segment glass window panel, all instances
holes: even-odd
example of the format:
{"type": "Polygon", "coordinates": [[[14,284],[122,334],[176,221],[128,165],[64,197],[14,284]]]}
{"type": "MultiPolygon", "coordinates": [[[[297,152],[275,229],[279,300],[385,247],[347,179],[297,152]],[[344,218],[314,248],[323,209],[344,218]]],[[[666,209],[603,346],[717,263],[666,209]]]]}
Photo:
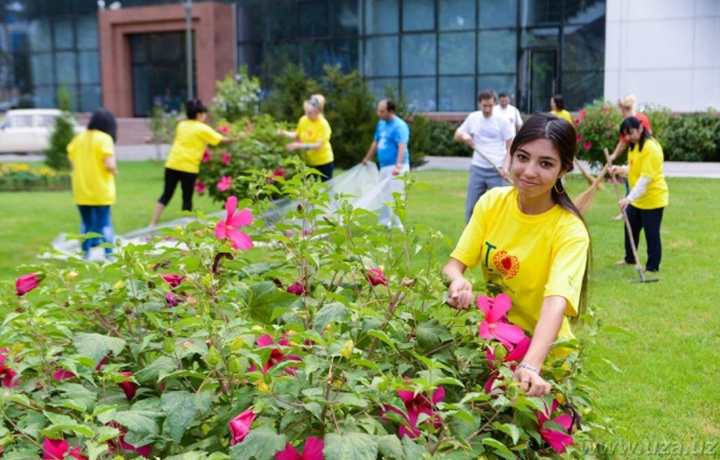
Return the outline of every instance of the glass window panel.
{"type": "Polygon", "coordinates": [[[436,111],[436,78],[402,78],[402,94],[408,106],[408,110],[419,112],[431,112],[436,111]]]}
{"type": "Polygon", "coordinates": [[[81,51],[79,54],[79,60],[80,64],[79,68],[80,74],[80,84],[94,84],[100,82],[99,71],[99,51],[81,51]]]}
{"type": "Polygon", "coordinates": [[[437,51],[435,34],[418,34],[416,35],[404,35],[402,38],[402,71],[403,75],[436,75],[436,57],[437,51]]]}
{"type": "Polygon", "coordinates": [[[368,81],[370,89],[375,96],[377,100],[382,99],[392,94],[394,98],[398,94],[399,82],[397,78],[377,78],[375,79],[371,79],[368,81]]]}
{"type": "Polygon", "coordinates": [[[42,54],[34,54],[31,58],[31,64],[33,84],[37,86],[50,85],[54,84],[53,74],[54,76],[53,68],[52,55],[48,53],[44,53],[42,54]]]}
{"type": "Polygon", "coordinates": [[[442,74],[475,74],[475,43],[476,41],[475,32],[464,32],[462,33],[453,33],[441,34],[439,38],[439,45],[440,49],[439,58],[439,72],[442,74]]]}
{"type": "Polygon", "coordinates": [[[91,112],[101,106],[101,91],[100,86],[96,85],[83,85],[80,89],[80,99],[79,110],[82,112],[91,112]]]}
{"type": "Polygon", "coordinates": [[[564,20],[566,24],[590,23],[599,19],[604,18],[606,7],[606,1],[594,1],[590,2],[586,0],[565,0],[564,13],[564,20]]]}
{"type": "Polygon", "coordinates": [[[148,35],[149,51],[149,57],[153,62],[160,61],[177,61],[185,59],[185,32],[174,32],[170,33],[156,33],[148,35]]]}
{"type": "Polygon", "coordinates": [[[562,2],[555,0],[522,0],[521,13],[521,17],[520,22],[522,27],[537,25],[541,25],[556,24],[561,22],[562,2]]]}
{"type": "Polygon", "coordinates": [[[321,42],[314,41],[310,42],[302,42],[299,47],[300,57],[300,62],[310,77],[318,77],[324,74],[323,70],[323,66],[332,62],[331,43],[326,41],[321,42]]]}
{"type": "Polygon", "coordinates": [[[77,46],[80,49],[96,49],[99,47],[98,36],[98,31],[97,20],[95,16],[79,16],[76,21],[77,27],[77,37],[78,41],[77,46]]]}
{"type": "Polygon", "coordinates": [[[311,2],[304,2],[299,4],[299,36],[304,37],[316,37],[329,35],[328,10],[327,2],[323,1],[315,1],[311,2]]]}
{"type": "Polygon", "coordinates": [[[242,45],[238,46],[238,61],[239,65],[246,65],[250,75],[262,75],[262,45],[249,44],[247,45],[242,45]]]}
{"type": "Polygon", "coordinates": [[[521,41],[521,48],[536,47],[551,47],[556,48],[559,44],[559,28],[540,28],[536,29],[522,30],[521,41]]]}
{"type": "Polygon", "coordinates": [[[56,67],[58,78],[58,83],[65,83],[71,85],[77,84],[77,58],[75,53],[71,52],[58,52],[56,55],[56,67]]]}
{"type": "Polygon", "coordinates": [[[335,29],[334,36],[355,36],[360,35],[360,10],[361,12],[360,0],[336,0],[333,4],[334,12],[334,16],[333,20],[335,29]]]}
{"type": "Polygon", "coordinates": [[[515,30],[495,30],[493,31],[480,31],[478,35],[478,73],[484,73],[515,72],[517,64],[517,38],[515,30]]]}
{"type": "MultiPolygon", "coordinates": [[[[480,28],[515,27],[517,23],[517,0],[504,0],[500,1],[494,0],[480,0],[480,19],[480,28]]],[[[559,4],[558,0],[552,0],[559,4]]]]}
{"type": "Polygon", "coordinates": [[[478,77],[478,92],[487,89],[491,89],[498,93],[505,92],[510,95],[514,95],[516,90],[516,74],[507,74],[505,75],[482,75],[478,77]]]}
{"type": "Polygon", "coordinates": [[[476,0],[439,0],[439,30],[459,30],[474,29],[476,21],[476,0]]]}
{"type": "Polygon", "coordinates": [[[375,76],[397,76],[399,72],[398,45],[398,37],[377,37],[366,40],[365,60],[365,75],[370,77],[375,76]]]}
{"type": "Polygon", "coordinates": [[[34,91],[33,96],[35,107],[42,108],[49,108],[55,106],[54,99],[55,90],[54,87],[35,87],[34,91]]]}
{"type": "Polygon", "coordinates": [[[296,8],[297,4],[293,3],[285,3],[271,4],[267,6],[267,15],[265,24],[268,29],[267,39],[271,41],[292,39],[297,36],[297,12],[296,8]]]}
{"type": "Polygon", "coordinates": [[[350,72],[357,69],[359,64],[360,48],[360,41],[355,40],[334,41],[334,50],[333,61],[335,65],[340,65],[342,72],[350,72]]]}
{"type": "Polygon", "coordinates": [[[130,35],[131,56],[132,55],[131,59],[134,64],[139,64],[146,63],[150,60],[149,53],[149,35],[145,34],[140,34],[136,35],[130,35]]]}
{"type": "Polygon", "coordinates": [[[475,77],[440,77],[439,82],[439,100],[438,111],[475,111],[477,106],[476,102],[475,77]]]}
{"type": "Polygon", "coordinates": [[[74,45],[74,33],[72,24],[72,20],[68,18],[69,19],[63,19],[55,20],[53,26],[54,43],[55,49],[71,49],[74,45]]]}
{"type": "Polygon", "coordinates": [[[399,14],[398,9],[398,0],[366,0],[366,34],[397,33],[398,31],[399,14]]]}
{"type": "Polygon", "coordinates": [[[581,72],[563,72],[563,82],[562,93],[568,110],[577,110],[586,105],[591,104],[594,100],[603,98],[604,90],[604,75],[603,68],[595,71],[581,72]]]}
{"type": "Polygon", "coordinates": [[[29,28],[30,38],[30,44],[32,52],[50,51],[52,42],[50,31],[50,24],[48,19],[41,19],[32,21],[29,28]]]}
{"type": "Polygon", "coordinates": [[[285,67],[291,64],[298,64],[298,48],[296,44],[285,44],[273,44],[269,46],[264,65],[265,65],[266,75],[274,76],[283,73],[285,67]]]}
{"type": "Polygon", "coordinates": [[[563,45],[563,69],[572,71],[577,70],[598,69],[602,70],[604,66],[605,34],[605,22],[597,21],[584,26],[567,26],[564,28],[563,45]]]}
{"type": "Polygon", "coordinates": [[[264,37],[263,28],[264,26],[262,10],[261,6],[237,6],[237,23],[238,41],[260,41],[264,37]]]}
{"type": "Polygon", "coordinates": [[[435,30],[435,13],[434,0],[404,0],[403,17],[403,31],[435,30]]]}

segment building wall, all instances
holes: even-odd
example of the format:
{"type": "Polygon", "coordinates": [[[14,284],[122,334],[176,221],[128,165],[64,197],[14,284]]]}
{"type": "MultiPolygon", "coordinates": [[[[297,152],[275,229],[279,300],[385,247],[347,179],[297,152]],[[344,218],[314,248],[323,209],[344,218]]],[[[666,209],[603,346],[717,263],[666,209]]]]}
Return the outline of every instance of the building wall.
{"type": "Polygon", "coordinates": [[[613,102],[626,94],[636,94],[639,105],[663,106],[679,112],[704,111],[709,107],[720,108],[720,0],[608,0],[607,7],[604,98],[613,102]]]}

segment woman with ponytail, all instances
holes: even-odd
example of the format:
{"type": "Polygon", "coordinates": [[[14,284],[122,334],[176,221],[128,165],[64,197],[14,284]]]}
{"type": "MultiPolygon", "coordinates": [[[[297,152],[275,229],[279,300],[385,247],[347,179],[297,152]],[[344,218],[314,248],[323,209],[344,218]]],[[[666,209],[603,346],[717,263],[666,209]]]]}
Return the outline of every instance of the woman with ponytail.
{"type": "Polygon", "coordinates": [[[463,275],[466,269],[481,265],[485,281],[498,287],[512,299],[513,307],[508,313],[508,320],[532,335],[531,344],[521,363],[514,372],[513,378],[529,396],[546,396],[552,387],[541,376],[543,366],[553,343],[560,337],[573,338],[566,316],[576,317],[584,311],[585,303],[590,240],[586,224],[563,187],[562,177],[572,169],[576,144],[576,134],[572,124],[551,114],[535,114],[520,129],[510,148],[512,186],[495,188],[483,195],[476,205],[471,218],[443,271],[449,282],[448,303],[456,309],[467,309],[475,300],[472,285],[463,275]]]}

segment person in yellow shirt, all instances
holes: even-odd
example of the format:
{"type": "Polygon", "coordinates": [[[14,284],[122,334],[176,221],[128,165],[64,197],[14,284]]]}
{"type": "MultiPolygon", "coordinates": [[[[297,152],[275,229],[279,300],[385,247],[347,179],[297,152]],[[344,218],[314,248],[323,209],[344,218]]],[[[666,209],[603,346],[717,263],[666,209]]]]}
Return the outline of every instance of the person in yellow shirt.
{"type": "MultiPolygon", "coordinates": [[[[77,205],[81,216],[80,234],[95,233],[103,235],[102,238],[86,238],[81,242],[85,258],[89,258],[91,247],[104,243],[113,243],[114,233],[111,217],[111,207],[116,201],[115,177],[117,172],[114,149],[117,133],[117,125],[114,114],[101,108],[93,112],[86,131],[75,136],[66,148],[72,169],[72,185],[74,201],[77,205]]],[[[106,255],[112,253],[112,248],[106,246],[105,251],[106,255]]]]}
{"type": "MultiPolygon", "coordinates": [[[[661,145],[644,126],[640,119],[631,116],[624,119],[620,127],[620,133],[625,137],[630,149],[628,153],[628,166],[612,166],[610,170],[611,174],[627,174],[630,189],[630,193],[618,202],[627,215],[635,242],[639,240],[640,231],[644,230],[647,247],[647,256],[646,271],[655,273],[659,270],[662,254],[660,230],[664,209],[668,204],[669,194],[663,170],[664,156],[661,145]]],[[[619,265],[635,265],[632,243],[625,230],[625,258],[615,263],[619,265]]]]}
{"type": "Polygon", "coordinates": [[[215,146],[221,143],[227,143],[236,141],[238,137],[232,138],[226,137],[205,123],[208,110],[198,98],[186,101],[186,113],[187,119],[178,123],[174,140],[165,165],[165,173],[164,190],[156,206],[149,226],[155,226],[165,208],[172,198],[179,182],[181,184],[182,194],[182,211],[191,211],[194,191],[194,185],[199,172],[200,164],[207,145],[215,146]]]}
{"type": "Polygon", "coordinates": [[[332,178],[334,169],[334,155],[330,141],[332,130],[328,122],[323,115],[325,99],[321,94],[313,94],[303,105],[305,115],[301,117],[294,132],[279,130],[276,134],[286,136],[294,141],[286,144],[285,149],[289,152],[300,151],[304,162],[309,166],[319,171],[321,180],[325,182],[332,178]]]}
{"type": "Polygon", "coordinates": [[[572,117],[569,112],[565,108],[564,99],[562,95],[557,94],[552,97],[550,101],[551,109],[550,113],[564,119],[573,125],[573,121],[572,117]]]}
{"type": "Polygon", "coordinates": [[[541,371],[552,345],[558,337],[573,338],[566,316],[576,316],[584,311],[586,300],[587,270],[590,239],[586,224],[563,186],[562,177],[573,168],[576,134],[571,124],[553,115],[540,113],[532,116],[517,133],[510,148],[512,186],[494,188],[480,198],[466,227],[443,272],[449,282],[448,303],[458,309],[467,309],[475,300],[471,283],[463,276],[466,269],[480,265],[486,282],[494,284],[510,297],[513,306],[507,315],[508,321],[532,335],[530,347],[512,377],[529,396],[546,396],[552,387],[541,376],[541,371]]]}

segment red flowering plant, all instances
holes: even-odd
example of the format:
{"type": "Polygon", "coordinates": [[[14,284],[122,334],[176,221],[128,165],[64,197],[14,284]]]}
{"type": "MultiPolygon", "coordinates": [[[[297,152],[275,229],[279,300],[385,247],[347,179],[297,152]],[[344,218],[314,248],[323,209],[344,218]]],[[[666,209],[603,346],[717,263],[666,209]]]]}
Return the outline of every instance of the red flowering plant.
{"type": "Polygon", "coordinates": [[[594,165],[605,165],[605,155],[602,149],[607,149],[611,154],[620,139],[620,124],[623,118],[619,111],[611,102],[598,100],[578,111],[574,120],[575,130],[577,134],[577,150],[575,154],[579,159],[587,161],[594,165]]]}
{"type": "MultiPolygon", "coordinates": [[[[118,249],[116,262],[98,265],[77,260],[22,268],[25,272],[46,273],[41,287],[17,297],[13,278],[0,284],[0,343],[3,387],[0,391],[0,445],[6,458],[43,458],[45,439],[55,440],[50,455],[104,460],[116,458],[300,459],[539,458],[560,455],[556,439],[561,439],[565,456],[583,458],[580,446],[597,440],[605,428],[592,406],[591,381],[577,352],[560,362],[547,361],[542,374],[553,386],[553,396],[529,399],[512,379],[512,368],[527,338],[506,321],[511,302],[502,296],[479,299],[478,307],[460,312],[445,306],[439,248],[446,244],[445,236],[405,221],[405,230],[389,233],[378,228],[376,215],[341,202],[332,213],[326,186],[308,178],[303,164],[296,164],[299,173],[267,184],[265,171],[234,178],[249,184],[253,198],[229,197],[221,218],[203,216],[181,228],[160,230],[159,238],[172,237],[179,244],[161,245],[159,239],[118,249]],[[279,192],[293,203],[281,218],[277,207],[264,198],[279,192]],[[492,376],[495,380],[488,395],[484,385],[492,376]],[[562,414],[573,417],[572,431],[562,414]],[[562,402],[551,411],[553,398],[562,402]]],[[[572,349],[577,340],[558,344],[572,349]]],[[[404,208],[395,209],[404,220],[404,208]]]]}

